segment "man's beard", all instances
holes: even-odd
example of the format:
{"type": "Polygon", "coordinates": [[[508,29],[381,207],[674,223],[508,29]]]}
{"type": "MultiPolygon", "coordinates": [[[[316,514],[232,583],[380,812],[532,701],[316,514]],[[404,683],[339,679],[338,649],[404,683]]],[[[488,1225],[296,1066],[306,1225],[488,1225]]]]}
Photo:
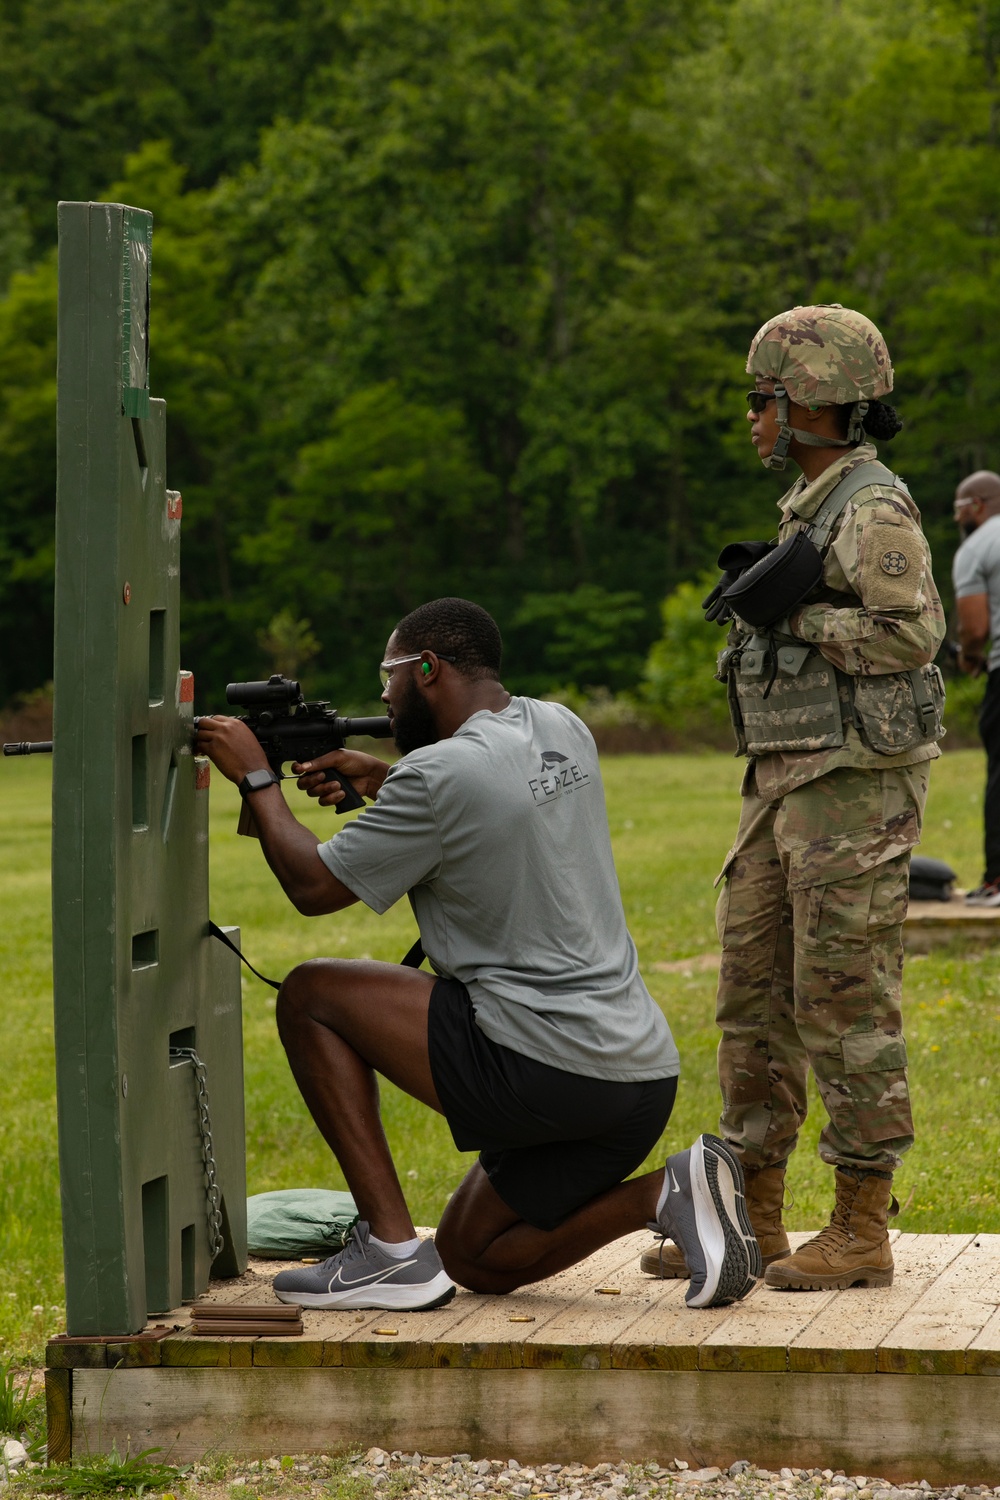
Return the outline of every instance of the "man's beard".
{"type": "Polygon", "coordinates": [[[401,755],[405,755],[412,751],[437,742],[439,735],[427,700],[418,691],[415,681],[411,678],[407,684],[404,698],[393,717],[393,738],[401,755]]]}
{"type": "Polygon", "coordinates": [[[977,528],[975,524],[966,522],[967,523],[959,523],[959,531],[964,540],[972,536],[977,528]]]}

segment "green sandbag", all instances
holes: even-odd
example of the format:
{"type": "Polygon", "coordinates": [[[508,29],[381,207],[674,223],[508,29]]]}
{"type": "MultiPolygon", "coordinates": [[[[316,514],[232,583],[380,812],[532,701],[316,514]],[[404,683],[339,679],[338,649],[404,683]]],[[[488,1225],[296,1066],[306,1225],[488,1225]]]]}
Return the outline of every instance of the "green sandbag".
{"type": "Polygon", "coordinates": [[[358,1215],[353,1197],[347,1192],[316,1189],[294,1189],[266,1192],[247,1198],[247,1237],[249,1254],[265,1258],[288,1259],[314,1255],[329,1255],[342,1247],[358,1215]]]}

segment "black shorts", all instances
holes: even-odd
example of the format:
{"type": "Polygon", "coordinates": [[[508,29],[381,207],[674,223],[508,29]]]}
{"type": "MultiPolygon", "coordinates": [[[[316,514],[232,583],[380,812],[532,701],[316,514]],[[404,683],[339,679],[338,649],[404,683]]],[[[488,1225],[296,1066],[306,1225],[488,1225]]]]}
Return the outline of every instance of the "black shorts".
{"type": "Polygon", "coordinates": [[[480,1149],[480,1162],[497,1194],[524,1220],[539,1229],[553,1229],[580,1207],[630,1176],[654,1147],[672,1113],[677,1077],[638,1082],[620,1082],[575,1075],[519,1054],[489,1039],[476,1025],[474,1009],[465,986],[456,980],[438,979],[431,994],[428,1019],[430,1072],[458,1150],[480,1149]]]}

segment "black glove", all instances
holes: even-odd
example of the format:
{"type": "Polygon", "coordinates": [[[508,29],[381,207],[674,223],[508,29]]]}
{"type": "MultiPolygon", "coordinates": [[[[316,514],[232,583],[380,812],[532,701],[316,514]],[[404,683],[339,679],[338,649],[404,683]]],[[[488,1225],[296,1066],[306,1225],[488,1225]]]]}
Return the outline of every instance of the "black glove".
{"type": "Polygon", "coordinates": [[[769,541],[750,541],[726,545],[718,556],[718,566],[724,570],[717,584],[701,603],[707,621],[714,621],[722,627],[733,618],[734,612],[728,601],[723,598],[724,593],[735,583],[744,571],[772,551],[776,543],[769,541]]]}
{"type": "Polygon", "coordinates": [[[738,580],[739,573],[735,571],[724,571],[717,584],[701,603],[705,614],[706,621],[714,621],[722,627],[733,618],[733,612],[727,601],[722,597],[726,589],[738,580]]]}

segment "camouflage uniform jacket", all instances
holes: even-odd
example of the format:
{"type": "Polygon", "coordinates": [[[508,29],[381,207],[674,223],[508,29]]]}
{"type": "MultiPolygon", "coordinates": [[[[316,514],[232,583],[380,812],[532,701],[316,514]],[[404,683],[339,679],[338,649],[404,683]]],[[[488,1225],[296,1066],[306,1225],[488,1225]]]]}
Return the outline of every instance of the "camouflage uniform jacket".
{"type": "MultiPolygon", "coordinates": [[[[921,529],[918,507],[901,490],[875,483],[857,492],[839,517],[825,555],[822,581],[808,601],[792,612],[787,625],[793,637],[816,646],[832,664],[851,676],[890,674],[919,668],[933,661],[946,631],[944,612],[932,577],[930,550],[921,529]],[[901,572],[890,572],[886,566],[898,568],[900,554],[905,560],[901,572]]],[[[865,746],[853,724],[847,723],[845,744],[832,750],[776,752],[759,756],[753,764],[758,794],[768,802],[836,768],[846,766],[883,770],[939,757],[936,743],[924,743],[896,756],[878,754],[865,746]]],[[[809,484],[802,475],[778,503],[782,513],[778,536],[781,541],[806,525],[841,478],[859,464],[877,457],[874,445],[864,443],[809,484]]]]}

